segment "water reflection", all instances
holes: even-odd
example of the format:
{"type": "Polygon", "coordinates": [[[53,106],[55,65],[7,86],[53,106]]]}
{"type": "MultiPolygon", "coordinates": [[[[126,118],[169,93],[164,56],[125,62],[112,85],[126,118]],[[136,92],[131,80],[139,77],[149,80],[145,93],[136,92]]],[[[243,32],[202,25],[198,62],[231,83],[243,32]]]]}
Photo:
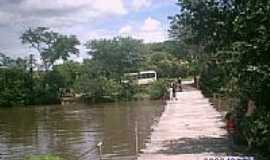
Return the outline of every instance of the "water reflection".
{"type": "Polygon", "coordinates": [[[79,104],[67,106],[20,107],[4,109],[0,109],[0,159],[3,160],[9,159],[18,160],[30,154],[43,154],[50,153],[58,155],[68,160],[87,159],[98,159],[98,152],[96,148],[96,144],[101,141],[104,143],[102,150],[105,159],[127,159],[129,160],[136,159],[136,150],[143,148],[145,143],[150,135],[151,131],[151,127],[159,118],[164,109],[159,102],[147,101],[141,102],[133,102],[129,103],[125,102],[121,103],[93,105],[87,105],[79,104]]]}

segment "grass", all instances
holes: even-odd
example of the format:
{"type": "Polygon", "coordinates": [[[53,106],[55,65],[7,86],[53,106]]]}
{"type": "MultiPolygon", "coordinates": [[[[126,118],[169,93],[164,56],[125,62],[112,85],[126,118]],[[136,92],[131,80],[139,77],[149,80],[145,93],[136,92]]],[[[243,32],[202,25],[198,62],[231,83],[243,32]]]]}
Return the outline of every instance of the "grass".
{"type": "Polygon", "coordinates": [[[61,158],[56,156],[50,155],[41,155],[37,156],[29,156],[24,159],[25,160],[64,160],[61,158]]]}

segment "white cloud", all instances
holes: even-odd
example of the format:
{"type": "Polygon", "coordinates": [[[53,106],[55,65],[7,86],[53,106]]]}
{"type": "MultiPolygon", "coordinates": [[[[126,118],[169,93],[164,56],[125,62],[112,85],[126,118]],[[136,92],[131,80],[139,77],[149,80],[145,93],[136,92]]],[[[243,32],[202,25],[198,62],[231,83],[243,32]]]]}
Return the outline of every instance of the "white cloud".
{"type": "Polygon", "coordinates": [[[168,38],[167,32],[162,28],[161,22],[157,20],[150,17],[148,17],[148,18],[144,20],[143,24],[138,23],[135,25],[126,25],[121,28],[120,27],[119,33],[121,36],[126,35],[131,36],[131,37],[144,40],[144,42],[148,43],[149,42],[159,42],[167,40],[168,38]],[[136,26],[134,27],[131,26],[136,26]]]}
{"type": "Polygon", "coordinates": [[[152,3],[151,0],[133,0],[132,4],[132,8],[137,11],[143,8],[149,7],[152,3]]]}
{"type": "Polygon", "coordinates": [[[142,31],[147,31],[145,32],[151,31],[149,32],[154,31],[161,29],[161,22],[157,20],[150,17],[148,17],[145,21],[143,26],[141,28],[142,31]]]}
{"type": "Polygon", "coordinates": [[[45,10],[67,10],[72,9],[76,12],[75,8],[76,9],[83,9],[81,8],[88,9],[89,11],[93,10],[100,13],[101,14],[124,14],[127,12],[125,8],[122,0],[109,0],[111,1],[105,0],[46,0],[46,2],[43,1],[45,0],[27,0],[22,4],[21,8],[27,10],[36,10],[40,11],[45,10]]]}
{"type": "Polygon", "coordinates": [[[15,3],[9,4],[5,9],[4,5],[0,6],[0,24],[6,25],[10,25],[14,26],[15,23],[23,24],[27,24],[29,26],[48,26],[54,28],[70,25],[76,25],[79,23],[88,23],[93,21],[111,16],[120,16],[129,13],[125,7],[123,0],[68,0],[22,0],[22,2],[17,4],[15,3]],[[9,20],[12,19],[12,21],[9,20]]]}
{"type": "Polygon", "coordinates": [[[164,41],[168,38],[167,33],[162,26],[161,22],[158,20],[151,17],[147,17],[149,18],[145,19],[144,23],[140,28],[140,29],[139,33],[137,37],[144,40],[146,42],[159,42],[164,41]]]}
{"type": "Polygon", "coordinates": [[[86,5],[87,3],[87,1],[80,0],[76,0],[76,4],[75,1],[71,0],[62,1],[60,0],[46,0],[46,2],[45,2],[42,0],[26,0],[22,5],[21,7],[26,10],[31,10],[29,9],[36,10],[52,10],[65,9],[74,8],[78,7],[82,5],[86,5]]]}
{"type": "Polygon", "coordinates": [[[129,25],[125,25],[127,26],[122,27],[119,31],[120,34],[131,34],[133,28],[129,25]]]}
{"type": "MultiPolygon", "coordinates": [[[[21,2],[15,2],[15,0],[0,0],[0,35],[5,38],[0,41],[0,50],[13,56],[24,56],[24,54],[30,53],[28,45],[22,45],[19,38],[25,29],[29,27],[46,26],[57,32],[65,34],[76,34],[83,44],[89,39],[110,38],[120,35],[127,35],[135,38],[142,39],[146,42],[157,42],[167,40],[167,32],[163,27],[163,23],[156,19],[151,17],[146,18],[142,21],[135,21],[139,19],[136,14],[139,16],[145,16],[145,13],[133,12],[148,7],[150,11],[152,7],[162,6],[170,0],[159,0],[155,1],[151,0],[16,0],[21,2]],[[122,26],[118,29],[113,29],[120,24],[122,26]]],[[[86,57],[84,46],[80,46],[81,52],[82,52],[81,56],[86,57]]]]}
{"type": "Polygon", "coordinates": [[[13,23],[13,20],[19,19],[22,17],[16,14],[4,12],[0,11],[0,25],[3,24],[3,25],[9,23],[13,23]]]}
{"type": "Polygon", "coordinates": [[[124,7],[123,1],[121,0],[95,0],[93,4],[94,9],[103,13],[116,14],[126,14],[127,12],[127,11],[124,7]]]}

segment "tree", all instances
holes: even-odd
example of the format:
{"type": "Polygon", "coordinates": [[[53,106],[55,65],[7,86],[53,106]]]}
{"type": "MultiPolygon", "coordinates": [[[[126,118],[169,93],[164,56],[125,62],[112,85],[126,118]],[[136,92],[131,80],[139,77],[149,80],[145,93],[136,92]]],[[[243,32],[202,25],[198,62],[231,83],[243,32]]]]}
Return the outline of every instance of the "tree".
{"type": "Polygon", "coordinates": [[[92,60],[96,63],[103,72],[104,77],[112,78],[120,80],[121,76],[125,73],[132,72],[136,72],[140,66],[142,50],[143,44],[142,46],[142,41],[129,38],[128,38],[117,37],[112,39],[106,40],[107,39],[97,40],[93,40],[86,43],[85,45],[88,50],[88,54],[92,56],[92,60]]]}
{"type": "Polygon", "coordinates": [[[152,54],[148,56],[145,67],[148,69],[153,69],[158,72],[158,76],[164,78],[164,77],[169,78],[175,78],[180,76],[182,77],[186,77],[188,73],[187,72],[187,66],[185,62],[181,59],[176,58],[175,56],[166,52],[153,52],[152,54]]]}
{"type": "Polygon", "coordinates": [[[25,60],[20,58],[16,60],[9,57],[3,54],[1,54],[1,58],[2,58],[1,62],[4,67],[0,67],[0,106],[10,106],[20,104],[29,104],[30,98],[30,90],[28,86],[30,80],[25,65],[25,60]]]}
{"type": "Polygon", "coordinates": [[[172,55],[176,57],[177,58],[181,59],[185,57],[187,55],[188,51],[186,46],[182,43],[178,41],[172,40],[168,40],[168,41],[156,43],[145,44],[148,50],[148,51],[153,52],[164,52],[172,55]]]}
{"type": "Polygon", "coordinates": [[[53,31],[50,31],[49,28],[43,27],[38,27],[34,29],[30,28],[24,32],[20,38],[21,38],[23,44],[30,44],[31,47],[36,49],[39,53],[43,62],[46,72],[52,66],[54,65],[55,61],[60,59],[65,60],[72,54],[79,54],[79,50],[75,47],[80,44],[80,43],[76,36],[72,35],[71,36],[63,35],[53,31]]]}
{"type": "Polygon", "coordinates": [[[5,66],[5,67],[14,65],[15,64],[15,60],[14,60],[11,58],[7,56],[3,53],[0,52],[0,66],[5,66]]]}
{"type": "Polygon", "coordinates": [[[198,1],[192,0],[178,0],[178,5],[182,8],[180,13],[172,17],[170,35],[177,40],[186,42],[203,47],[205,65],[209,64],[214,65],[216,69],[207,67],[203,67],[203,78],[201,82],[214,82],[217,86],[210,83],[205,83],[204,91],[215,91],[223,89],[227,94],[239,97],[241,101],[246,101],[247,98],[253,100],[256,104],[256,111],[251,118],[246,118],[243,113],[246,107],[246,103],[240,103],[238,108],[235,108],[238,119],[240,130],[244,135],[250,135],[247,140],[253,148],[259,148],[269,153],[270,151],[269,141],[270,137],[270,126],[268,122],[270,116],[269,107],[270,103],[268,94],[270,91],[270,75],[269,71],[270,65],[270,60],[269,56],[270,44],[270,16],[269,18],[270,5],[269,1],[261,0],[254,1],[250,0],[243,1],[239,0],[207,0],[198,1]],[[217,80],[222,78],[223,81],[217,80]]]}
{"type": "Polygon", "coordinates": [[[70,61],[66,61],[65,63],[59,65],[55,65],[53,68],[53,70],[57,71],[58,73],[59,74],[64,78],[65,82],[65,87],[69,88],[73,88],[74,86],[75,81],[78,80],[79,77],[82,73],[82,64],[81,64],[77,62],[70,61]]]}

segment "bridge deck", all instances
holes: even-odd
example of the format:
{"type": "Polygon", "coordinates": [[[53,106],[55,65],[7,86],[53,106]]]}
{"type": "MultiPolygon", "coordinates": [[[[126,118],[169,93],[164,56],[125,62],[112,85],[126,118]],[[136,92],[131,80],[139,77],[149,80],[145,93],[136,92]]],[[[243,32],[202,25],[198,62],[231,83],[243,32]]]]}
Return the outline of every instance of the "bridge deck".
{"type": "Polygon", "coordinates": [[[219,156],[228,154],[228,142],[226,132],[222,127],[224,127],[223,116],[213,108],[208,101],[208,99],[204,98],[200,91],[188,86],[184,86],[184,92],[177,93],[178,101],[168,101],[164,112],[158,124],[154,126],[154,130],[151,136],[151,141],[146,146],[146,147],[139,156],[138,160],[202,160],[208,156],[219,156]]]}

